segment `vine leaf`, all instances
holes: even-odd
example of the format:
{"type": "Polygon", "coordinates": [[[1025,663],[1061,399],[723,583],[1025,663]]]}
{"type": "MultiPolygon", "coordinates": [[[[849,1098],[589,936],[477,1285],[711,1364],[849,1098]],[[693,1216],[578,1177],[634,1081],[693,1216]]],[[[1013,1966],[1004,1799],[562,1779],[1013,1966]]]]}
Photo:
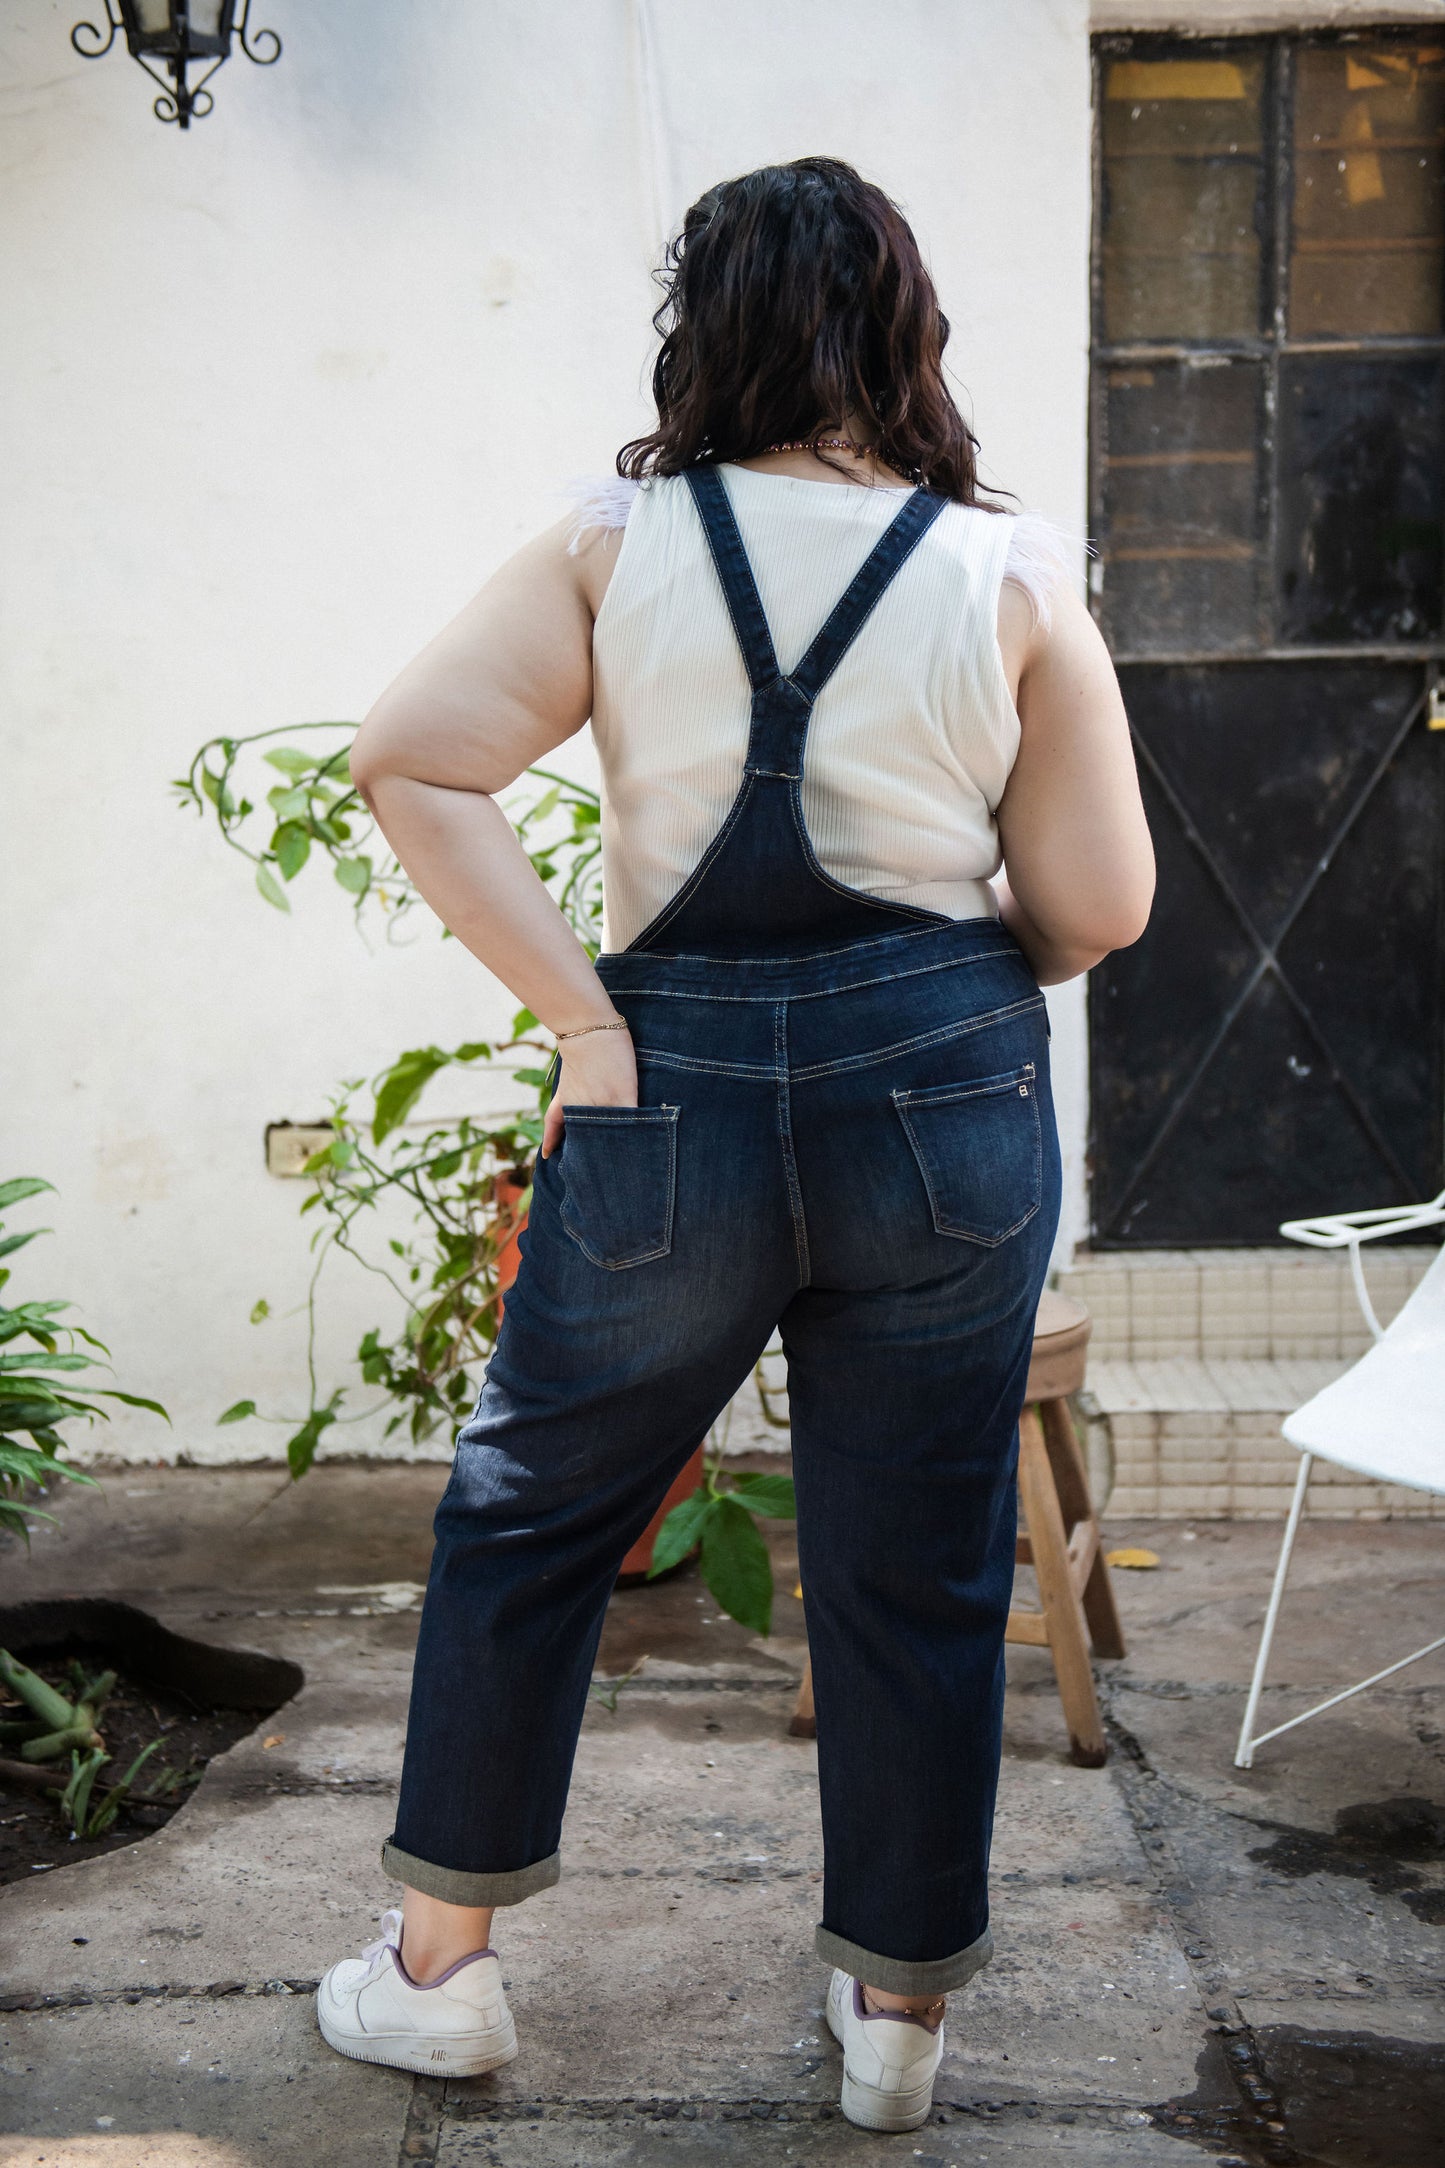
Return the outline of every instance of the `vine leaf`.
{"type": "Polygon", "coordinates": [[[373,1141],[379,1144],[404,1120],[428,1083],[454,1057],[433,1046],[405,1051],[378,1081],[374,1094],[373,1141]]]}
{"type": "Polygon", "coordinates": [[[313,1409],[306,1420],[287,1442],[287,1458],[293,1480],[299,1480],[311,1468],[324,1431],[336,1421],[342,1394],[339,1389],[326,1406],[313,1409]]]}
{"type": "Polygon", "coordinates": [[[263,899],[283,912],[290,913],[290,903],[268,867],[263,863],[257,865],[255,878],[257,888],[263,899]]]}
{"type": "Polygon", "coordinates": [[[372,867],[370,858],[364,855],[337,859],[335,866],[335,878],[347,892],[360,897],[365,895],[371,883],[372,867]]]}
{"type": "Polygon", "coordinates": [[[764,1637],[770,1632],[773,1586],[771,1563],[767,1549],[750,1513],[732,1494],[715,1495],[702,1528],[701,1568],[704,1580],[722,1609],[744,1627],[764,1637]]]}
{"type": "Polygon", "coordinates": [[[652,1559],[647,1578],[652,1579],[676,1566],[698,1543],[705,1523],[712,1512],[715,1501],[705,1489],[699,1489],[672,1508],[664,1520],[654,1542],[652,1559]]]}
{"type": "Polygon", "coordinates": [[[736,1495],[750,1512],[771,1517],[796,1519],[796,1496],[793,1478],[788,1475],[741,1472],[734,1479],[736,1495]]]}
{"type": "Polygon", "coordinates": [[[302,870],[310,854],[311,838],[307,829],[298,822],[286,822],[279,826],[274,833],[271,846],[284,879],[289,883],[302,870]]]}

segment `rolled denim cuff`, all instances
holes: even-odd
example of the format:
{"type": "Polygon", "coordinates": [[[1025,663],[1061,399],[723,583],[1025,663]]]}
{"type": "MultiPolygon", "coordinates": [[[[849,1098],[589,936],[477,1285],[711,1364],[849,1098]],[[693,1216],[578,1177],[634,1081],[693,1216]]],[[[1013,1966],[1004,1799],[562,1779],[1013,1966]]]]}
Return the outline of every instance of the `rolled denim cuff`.
{"type": "Polygon", "coordinates": [[[890,1993],[913,1996],[943,1994],[964,1986],[993,1956],[993,1938],[987,1927],[976,1941],[951,1956],[934,1960],[902,1960],[869,1951],[820,1925],[816,1928],[815,1947],[820,1960],[839,1968],[868,1985],[890,1993]]]}
{"type": "Polygon", "coordinates": [[[444,1902],[478,1909],[515,1905],[560,1881],[560,1856],[559,1852],[523,1868],[504,1872],[476,1873],[438,1866],[411,1855],[388,1840],[382,1846],[382,1866],[388,1877],[444,1902]]]}

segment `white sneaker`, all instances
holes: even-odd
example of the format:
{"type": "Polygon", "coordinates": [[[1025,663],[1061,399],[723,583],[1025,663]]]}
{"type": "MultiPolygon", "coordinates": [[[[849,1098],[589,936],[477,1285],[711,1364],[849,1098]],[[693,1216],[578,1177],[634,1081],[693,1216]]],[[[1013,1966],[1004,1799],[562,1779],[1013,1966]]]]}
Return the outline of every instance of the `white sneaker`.
{"type": "Polygon", "coordinates": [[[333,2048],[351,2058],[441,2077],[476,2076],[512,2061],[517,2053],[515,2028],[502,1987],[500,1961],[489,1949],[462,1958],[426,1987],[413,1983],[402,1964],[399,1946],[402,1914],[394,1909],[383,1916],[381,1937],[356,1958],[339,1961],[323,1976],[316,1995],[320,2033],[333,2048]]]}
{"type": "Polygon", "coordinates": [[[825,2008],[828,2027],[845,2050],[841,2105],[847,2120],[860,2127],[883,2132],[902,2132],[919,2128],[931,2112],[934,2079],[942,2056],[943,2026],[932,2032],[922,2020],[904,2013],[867,2011],[860,1983],[841,1969],[834,1969],[825,2008]]]}

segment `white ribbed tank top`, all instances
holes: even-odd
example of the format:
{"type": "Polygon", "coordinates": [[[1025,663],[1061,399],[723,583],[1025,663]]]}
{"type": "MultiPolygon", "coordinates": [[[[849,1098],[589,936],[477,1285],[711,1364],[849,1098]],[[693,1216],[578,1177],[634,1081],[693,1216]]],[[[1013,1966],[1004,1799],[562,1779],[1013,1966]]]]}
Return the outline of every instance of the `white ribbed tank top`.
{"type": "MultiPolygon", "coordinates": [[[[808,833],[823,870],[848,887],[957,919],[997,914],[990,878],[1001,865],[995,813],[1019,746],[1019,726],[996,638],[1002,579],[1016,578],[1045,617],[1048,585],[1063,567],[1058,540],[1042,521],[948,504],[898,572],[818,698],[806,741],[801,798],[808,833]]],[[[751,720],[749,680],[695,504],[681,476],[593,491],[578,525],[624,524],[626,529],[594,629],[593,731],[602,770],[603,950],[624,949],[685,883],[723,822],[740,786],[751,720]]],[[[908,494],[907,489],[808,480],[725,464],[720,467],[784,672],[793,669],[908,494]]]]}

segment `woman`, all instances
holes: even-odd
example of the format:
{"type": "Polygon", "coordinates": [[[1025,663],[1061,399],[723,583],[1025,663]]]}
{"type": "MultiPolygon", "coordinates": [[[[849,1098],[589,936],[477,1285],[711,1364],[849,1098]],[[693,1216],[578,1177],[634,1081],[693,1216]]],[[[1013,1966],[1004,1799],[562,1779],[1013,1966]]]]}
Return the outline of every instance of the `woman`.
{"type": "Polygon", "coordinates": [[[564,1802],[599,1629],[620,1561],[777,1326],[787,1349],[802,1581],[815,1684],[826,1871],[818,1953],[835,1966],[827,2016],[844,2049],[843,2110],[867,2128],[910,2130],[928,2115],[945,1999],[989,1958],[986,1868],[1000,1745],[1003,1639],[1013,1570],[1016,1427],[1060,1197],[1042,984],[1074,977],[1144,928],[1153,867],[1118,688],[1086,610],[1047,570],[1046,537],[979,497],[972,440],[941,374],[947,327],[911,231],[889,199],[840,162],[808,158],[715,187],[693,207],[669,253],[653,433],[626,448],[598,501],[520,552],[384,694],[359,731],[351,771],[402,863],[450,930],[556,1035],[560,1049],[518,1282],[437,1518],[396,1830],[383,1855],[406,1900],[369,1952],[331,1968],[319,1992],[321,2030],[345,2054],[436,2074],[477,2074],[517,2053],[490,1934],[493,1912],[555,1882],[564,1802]],[[595,969],[531,868],[496,796],[591,718],[603,768],[604,942],[595,969]]]}

